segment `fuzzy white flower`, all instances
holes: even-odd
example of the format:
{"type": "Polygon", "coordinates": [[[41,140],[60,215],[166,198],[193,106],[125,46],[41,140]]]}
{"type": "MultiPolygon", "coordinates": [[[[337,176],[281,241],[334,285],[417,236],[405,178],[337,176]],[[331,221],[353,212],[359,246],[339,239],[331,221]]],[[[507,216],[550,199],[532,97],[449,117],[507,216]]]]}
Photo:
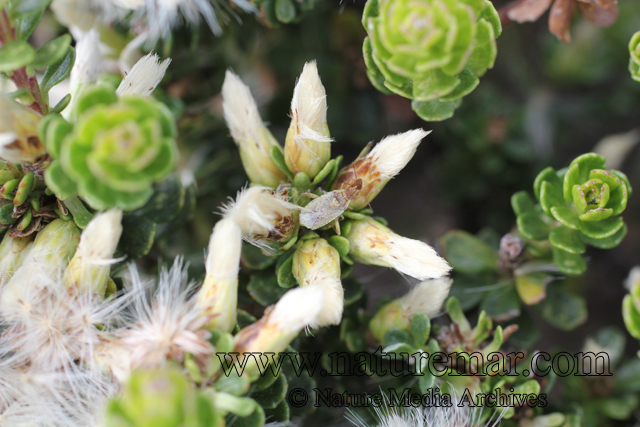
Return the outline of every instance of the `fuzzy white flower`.
{"type": "Polygon", "coordinates": [[[92,29],[81,36],[76,44],[76,59],[70,75],[69,94],[72,96],[70,105],[63,111],[63,115],[67,120],[71,117],[78,95],[83,87],[96,82],[99,74],[103,66],[103,60],[100,51],[100,38],[97,29],[92,29]]]}
{"type": "Polygon", "coordinates": [[[139,367],[152,368],[163,366],[167,360],[183,361],[186,354],[190,353],[201,366],[205,366],[214,350],[207,340],[210,334],[204,327],[209,319],[196,305],[194,294],[195,283],[188,283],[187,274],[181,259],[177,259],[170,270],[162,270],[157,285],[153,290],[142,282],[135,269],[130,270],[131,282],[126,293],[133,295],[133,302],[128,306],[130,318],[128,325],[113,332],[116,339],[105,344],[100,350],[99,360],[112,371],[119,371],[118,376],[120,380],[127,377],[127,373],[139,367]]]}
{"type": "Polygon", "coordinates": [[[273,250],[268,244],[284,239],[292,233],[295,226],[292,216],[292,211],[300,208],[298,206],[288,202],[284,194],[275,194],[272,189],[261,186],[253,186],[239,191],[236,200],[232,200],[221,209],[225,219],[233,220],[240,228],[244,240],[269,252],[273,250]]]}
{"type": "Polygon", "coordinates": [[[287,181],[287,177],[271,160],[269,152],[272,147],[279,147],[278,143],[271,133],[262,122],[256,103],[249,89],[236,74],[227,69],[222,89],[224,117],[231,134],[239,149],[244,168],[252,183],[275,187],[287,181]]]}
{"type": "MultiPolygon", "coordinates": [[[[201,15],[214,34],[220,35],[222,31],[216,12],[216,7],[230,9],[229,5],[220,0],[213,2],[209,0],[142,0],[143,5],[138,6],[141,0],[114,0],[120,3],[131,3],[131,9],[138,9],[133,16],[147,25],[149,40],[153,42],[161,38],[168,38],[172,30],[180,24],[180,14],[189,25],[198,25],[201,15]]],[[[233,4],[248,12],[256,12],[255,7],[247,0],[232,0],[233,4]]],[[[221,16],[226,19],[226,14],[221,16]]]]}
{"type": "Polygon", "coordinates": [[[433,248],[424,242],[403,237],[398,235],[385,226],[371,218],[366,218],[362,220],[353,222],[351,229],[345,237],[349,238],[351,251],[350,253],[357,262],[394,268],[401,273],[423,280],[431,278],[438,278],[447,274],[452,269],[447,262],[437,254],[433,248]]]}
{"type": "Polygon", "coordinates": [[[341,321],[344,308],[344,290],[339,278],[320,276],[309,285],[323,290],[324,300],[321,311],[316,322],[310,323],[310,328],[316,328],[331,325],[339,325],[341,321]]]}
{"type": "Polygon", "coordinates": [[[153,91],[163,78],[171,61],[170,57],[160,63],[159,57],[156,53],[152,52],[141,58],[126,75],[115,92],[119,96],[129,95],[140,96],[150,96],[153,91]]]}
{"type": "Polygon", "coordinates": [[[239,264],[241,255],[242,237],[242,230],[232,218],[224,218],[215,225],[210,239],[206,263],[206,277],[197,297],[197,306],[205,311],[211,319],[208,327],[219,329],[229,333],[235,327],[236,319],[238,279],[239,264]]]}
{"type": "MultiPolygon", "coordinates": [[[[400,407],[390,405],[388,398],[384,399],[385,406],[380,407],[374,406],[375,415],[378,419],[377,427],[497,427],[507,410],[506,406],[499,414],[494,413],[489,419],[481,423],[483,407],[479,406],[470,407],[457,405],[458,399],[457,394],[451,393],[451,406],[414,406],[400,407]]],[[[358,427],[373,427],[351,410],[346,418],[358,427]]]]}
{"type": "Polygon", "coordinates": [[[326,93],[319,76],[316,61],[305,63],[303,71],[295,87],[291,105],[291,123],[287,135],[285,145],[285,161],[290,170],[295,173],[304,172],[311,178],[315,177],[330,159],[331,141],[327,124],[327,108],[326,93]]]}
{"type": "Polygon", "coordinates": [[[42,367],[45,371],[64,370],[75,371],[77,361],[82,361],[91,365],[96,346],[106,338],[111,325],[117,322],[127,298],[108,299],[96,298],[88,294],[71,295],[63,286],[59,271],[53,270],[37,264],[27,264],[19,269],[11,279],[11,283],[18,285],[7,287],[2,293],[2,304],[0,308],[0,321],[5,327],[0,344],[0,353],[11,353],[9,359],[16,363],[42,367]],[[96,324],[103,325],[99,329],[96,324]]]}

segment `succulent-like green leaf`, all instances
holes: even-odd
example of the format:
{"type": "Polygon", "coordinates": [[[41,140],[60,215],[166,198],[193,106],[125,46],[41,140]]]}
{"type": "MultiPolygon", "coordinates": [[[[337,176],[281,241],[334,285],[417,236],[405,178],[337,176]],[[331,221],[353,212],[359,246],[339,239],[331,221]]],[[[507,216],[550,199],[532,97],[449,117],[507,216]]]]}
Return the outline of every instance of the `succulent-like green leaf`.
{"type": "Polygon", "coordinates": [[[541,213],[538,213],[531,211],[518,216],[517,219],[517,224],[519,232],[525,239],[536,240],[545,240],[549,235],[551,226],[541,219],[541,213]]]}
{"type": "Polygon", "coordinates": [[[608,237],[600,239],[595,239],[582,234],[581,235],[582,240],[587,244],[594,247],[601,249],[611,249],[619,245],[627,234],[627,228],[626,224],[622,224],[624,225],[614,234],[608,237]]]}
{"type": "Polygon", "coordinates": [[[553,286],[549,286],[547,292],[547,297],[541,303],[536,306],[544,319],[553,325],[564,330],[571,330],[584,323],[587,318],[587,310],[586,301],[580,296],[566,290],[564,287],[554,284],[553,286]]]}
{"type": "Polygon", "coordinates": [[[411,320],[411,334],[413,338],[413,343],[418,349],[426,343],[430,333],[431,329],[431,325],[429,317],[423,314],[415,314],[411,320]]]}
{"type": "Polygon", "coordinates": [[[486,312],[489,317],[496,320],[501,321],[513,318],[519,316],[520,312],[520,303],[514,286],[510,285],[500,287],[489,292],[482,303],[480,309],[486,312]]]}
{"type": "Polygon", "coordinates": [[[466,273],[478,273],[484,271],[489,271],[497,269],[497,257],[491,247],[481,240],[474,236],[466,232],[459,230],[449,231],[441,240],[441,243],[445,257],[455,270],[466,273]]]}
{"type": "Polygon", "coordinates": [[[580,231],[588,237],[594,239],[604,239],[612,236],[618,232],[624,225],[624,220],[620,217],[611,217],[601,221],[593,222],[583,222],[580,226],[580,231]]]}
{"type": "Polygon", "coordinates": [[[252,275],[247,287],[248,292],[254,300],[263,306],[268,306],[277,302],[284,294],[287,291],[278,285],[277,277],[269,270],[264,270],[256,273],[252,275]]]}
{"type": "Polygon", "coordinates": [[[36,50],[26,41],[12,41],[0,47],[0,72],[10,72],[12,71],[28,65],[36,58],[36,50]]]}
{"type": "Polygon", "coordinates": [[[566,227],[556,227],[550,232],[549,239],[551,244],[555,247],[573,254],[580,254],[584,253],[586,249],[583,241],[581,238],[581,233],[566,227]]]}
{"type": "Polygon", "coordinates": [[[66,54],[70,48],[71,38],[71,34],[66,34],[48,42],[39,48],[36,52],[35,58],[30,65],[35,69],[45,68],[61,60],[66,54]]]}
{"type": "Polygon", "coordinates": [[[285,398],[288,387],[287,377],[281,372],[273,383],[267,388],[252,394],[251,396],[259,405],[265,409],[274,409],[285,398]]]}
{"type": "Polygon", "coordinates": [[[455,109],[461,104],[457,101],[445,102],[436,99],[429,101],[412,101],[412,108],[420,118],[426,121],[440,121],[445,120],[453,116],[455,109]]]}
{"type": "Polygon", "coordinates": [[[42,79],[41,86],[43,93],[48,93],[51,88],[65,80],[70,74],[75,61],[75,48],[69,47],[64,57],[55,63],[48,66],[42,79]]]}
{"type": "Polygon", "coordinates": [[[553,249],[553,260],[556,265],[563,273],[571,275],[578,275],[584,273],[587,268],[586,262],[582,256],[578,254],[568,252],[555,246],[553,249]]]}

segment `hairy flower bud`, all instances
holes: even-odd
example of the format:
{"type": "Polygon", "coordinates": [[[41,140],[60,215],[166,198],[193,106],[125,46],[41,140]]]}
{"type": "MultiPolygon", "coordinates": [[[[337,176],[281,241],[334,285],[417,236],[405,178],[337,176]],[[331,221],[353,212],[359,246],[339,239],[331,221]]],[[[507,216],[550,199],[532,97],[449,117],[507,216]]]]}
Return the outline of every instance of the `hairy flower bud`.
{"type": "Polygon", "coordinates": [[[316,63],[312,61],[305,64],[303,71],[295,87],[291,105],[291,123],[285,140],[285,159],[287,167],[295,174],[302,172],[312,179],[319,173],[331,157],[331,140],[326,118],[327,106],[325,89],[320,80],[316,63]]]}
{"type": "Polygon", "coordinates": [[[286,293],[275,305],[266,309],[263,316],[259,321],[244,328],[235,335],[234,351],[242,353],[257,352],[282,352],[298,334],[306,327],[316,323],[324,305],[324,291],[317,287],[311,286],[309,287],[292,289],[286,293]]]}
{"type": "Polygon", "coordinates": [[[271,189],[262,186],[255,186],[239,191],[236,199],[222,208],[225,218],[231,219],[240,227],[244,240],[262,249],[266,252],[273,252],[272,245],[284,243],[291,238],[296,226],[293,216],[293,212],[300,207],[287,201],[287,191],[276,193],[271,189]]]}
{"type": "Polygon", "coordinates": [[[270,149],[275,146],[279,147],[278,142],[263,123],[256,104],[249,89],[236,74],[227,69],[222,89],[224,117],[233,138],[239,149],[242,163],[247,174],[252,183],[263,185],[274,188],[287,181],[287,176],[274,163],[270,157],[270,149]]]}
{"type": "Polygon", "coordinates": [[[28,263],[42,264],[62,270],[68,265],[69,261],[74,254],[79,243],[81,234],[80,230],[73,221],[65,221],[61,219],[56,219],[44,227],[37,235],[30,253],[28,263]]]}
{"type": "Polygon", "coordinates": [[[117,96],[130,95],[148,97],[160,82],[164,76],[168,67],[171,62],[170,58],[160,62],[158,55],[152,52],[147,55],[142,57],[125,76],[116,91],[117,96]]]}
{"type": "Polygon", "coordinates": [[[14,163],[33,162],[45,154],[46,150],[45,146],[38,136],[38,126],[42,118],[42,116],[29,108],[0,94],[0,158],[14,163]]]}
{"type": "Polygon", "coordinates": [[[225,218],[217,222],[211,235],[206,262],[206,276],[197,298],[197,306],[213,319],[208,325],[209,329],[215,329],[230,333],[235,326],[236,320],[239,264],[241,255],[242,235],[240,227],[231,219],[225,218]]]}
{"type": "Polygon", "coordinates": [[[103,64],[102,57],[100,51],[100,40],[98,30],[92,29],[81,37],[76,44],[76,59],[70,75],[70,79],[69,92],[72,98],[69,106],[64,110],[63,115],[66,118],[75,117],[74,111],[77,104],[78,96],[82,89],[88,85],[94,84],[97,80],[103,64]]]}
{"type": "Polygon", "coordinates": [[[437,254],[433,248],[424,242],[403,237],[396,234],[387,227],[371,218],[369,217],[359,221],[354,221],[350,230],[345,236],[350,241],[350,254],[355,260],[364,264],[368,264],[394,268],[401,273],[423,280],[433,278],[438,278],[447,274],[452,269],[447,262],[437,254]]]}
{"type": "Polygon", "coordinates": [[[340,258],[337,250],[324,239],[311,239],[301,242],[293,256],[293,274],[301,287],[313,286],[322,289],[324,293],[324,303],[317,321],[309,326],[316,327],[340,324],[344,305],[344,291],[340,279],[340,258]]]}
{"type": "Polygon", "coordinates": [[[383,188],[389,180],[399,173],[413,157],[419,144],[424,137],[430,133],[418,128],[407,132],[387,137],[382,140],[365,156],[358,159],[340,171],[332,186],[332,190],[345,190],[362,187],[350,201],[349,206],[355,210],[360,210],[367,206],[383,188]]]}
{"type": "Polygon", "coordinates": [[[410,331],[411,320],[414,315],[419,314],[423,314],[431,318],[439,314],[443,304],[448,295],[452,282],[450,278],[441,278],[424,281],[418,284],[402,297],[395,300],[385,305],[379,309],[370,322],[369,327],[373,335],[379,342],[383,342],[385,333],[391,328],[398,328],[406,331],[410,331]]]}
{"type": "Polygon", "coordinates": [[[112,259],[122,232],[122,211],[117,209],[101,213],[94,217],[82,233],[77,251],[65,271],[63,278],[66,286],[81,292],[87,292],[104,296],[109,278],[110,264],[114,262],[112,259]]]}
{"type": "Polygon", "coordinates": [[[14,272],[27,260],[35,238],[35,233],[26,237],[12,237],[6,232],[0,244],[0,287],[12,277],[14,272]]]}

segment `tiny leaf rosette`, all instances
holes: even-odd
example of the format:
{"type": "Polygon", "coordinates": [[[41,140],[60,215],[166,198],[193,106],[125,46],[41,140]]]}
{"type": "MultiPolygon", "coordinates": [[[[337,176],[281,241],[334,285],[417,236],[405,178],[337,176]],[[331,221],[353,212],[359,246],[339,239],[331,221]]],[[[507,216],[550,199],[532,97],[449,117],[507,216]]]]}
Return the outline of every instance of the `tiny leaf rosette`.
{"type": "Polygon", "coordinates": [[[491,2],[484,0],[420,0],[416,1],[402,0],[368,0],[363,16],[363,24],[368,34],[363,47],[368,76],[375,87],[386,93],[391,92],[413,100],[412,107],[421,118],[428,121],[439,121],[449,118],[460,103],[461,98],[473,91],[488,68],[493,67],[497,52],[495,39],[501,34],[501,24],[497,13],[491,2]]]}
{"type": "Polygon", "coordinates": [[[78,119],[74,127],[61,126],[69,131],[65,136],[58,132],[46,132],[47,137],[55,137],[57,141],[48,141],[48,146],[59,146],[59,156],[46,171],[46,182],[62,199],[78,194],[93,208],[100,210],[115,208],[130,210],[143,206],[153,193],[153,184],[166,177],[174,168],[177,157],[175,118],[165,105],[151,98],[133,97],[117,98],[110,88],[95,86],[83,91],[78,101],[78,119]]]}
{"type": "Polygon", "coordinates": [[[622,172],[605,169],[605,159],[596,153],[586,153],[574,159],[566,170],[557,172],[552,168],[546,168],[538,175],[534,183],[534,193],[540,205],[534,205],[525,193],[516,193],[512,199],[512,205],[518,217],[517,222],[520,234],[528,240],[548,240],[553,250],[553,259],[560,270],[567,274],[581,274],[587,269],[582,255],[588,245],[603,249],[609,249],[618,245],[626,234],[627,228],[623,220],[619,215],[625,210],[631,189],[628,179],[622,172]]]}

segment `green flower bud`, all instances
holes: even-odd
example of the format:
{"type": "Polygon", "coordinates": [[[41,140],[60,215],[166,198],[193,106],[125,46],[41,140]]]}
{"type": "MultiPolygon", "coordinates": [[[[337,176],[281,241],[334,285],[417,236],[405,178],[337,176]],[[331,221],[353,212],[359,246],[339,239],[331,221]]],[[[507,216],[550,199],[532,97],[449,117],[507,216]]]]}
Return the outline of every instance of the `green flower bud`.
{"type": "Polygon", "coordinates": [[[216,413],[210,398],[197,391],[177,367],[168,367],[163,369],[151,370],[139,370],[134,372],[119,398],[111,400],[107,406],[106,423],[108,427],[195,427],[215,425],[216,413]]]}
{"type": "Polygon", "coordinates": [[[324,239],[318,238],[303,241],[299,243],[296,251],[293,256],[293,274],[300,286],[308,286],[316,281],[318,277],[323,276],[340,278],[340,257],[337,250],[324,239]]]}
{"type": "Polygon", "coordinates": [[[79,117],[73,131],[65,137],[60,148],[60,158],[46,170],[45,178],[47,185],[60,195],[70,196],[77,193],[93,208],[102,210],[117,207],[128,211],[144,205],[153,193],[152,185],[166,176],[174,167],[177,156],[175,141],[176,130],[174,117],[167,107],[151,98],[125,97],[118,99],[110,89],[94,86],[83,91],[76,105],[79,117]]]}
{"type": "Polygon", "coordinates": [[[238,273],[241,254],[242,236],[240,227],[231,219],[224,218],[216,223],[210,239],[206,263],[206,276],[197,298],[197,304],[211,319],[207,325],[209,329],[214,329],[226,332],[231,332],[236,324],[237,301],[238,295],[238,273]]]}
{"type": "Polygon", "coordinates": [[[304,172],[311,180],[322,170],[331,157],[331,140],[326,118],[327,106],[325,89],[321,82],[315,61],[305,64],[303,71],[295,88],[291,104],[291,123],[285,140],[285,163],[295,176],[298,172],[304,172]]]}
{"type": "Polygon", "coordinates": [[[65,268],[74,254],[79,243],[81,234],[80,230],[73,221],[65,221],[61,219],[56,219],[44,227],[37,235],[31,251],[29,255],[29,262],[44,264],[61,269],[65,268]]]}
{"type": "Polygon", "coordinates": [[[322,289],[324,293],[324,301],[321,312],[316,322],[311,323],[311,327],[317,327],[340,324],[344,307],[344,291],[340,279],[340,257],[338,251],[325,240],[319,238],[301,241],[293,256],[292,273],[301,287],[313,286],[322,289]]]}
{"type": "Polygon", "coordinates": [[[8,235],[10,234],[5,234],[0,245],[0,286],[12,277],[14,272],[23,264],[28,257],[35,238],[35,234],[25,237],[17,237],[13,238],[8,235]]]}
{"type": "Polygon", "coordinates": [[[408,293],[402,297],[388,303],[378,310],[369,323],[369,328],[373,335],[379,342],[383,342],[385,334],[390,328],[397,328],[409,332],[413,316],[417,314],[422,314],[431,318],[440,314],[442,304],[449,294],[452,280],[448,278],[440,278],[419,283],[408,293]]]}
{"type": "Polygon", "coordinates": [[[434,249],[424,242],[407,238],[400,236],[381,223],[370,217],[366,217],[365,219],[353,222],[350,231],[344,235],[350,242],[350,256],[360,263],[394,268],[401,273],[423,280],[430,278],[438,278],[448,274],[451,268],[446,261],[437,254],[434,249]]]}
{"type": "Polygon", "coordinates": [[[109,279],[110,267],[115,250],[122,232],[121,220],[123,211],[117,210],[111,210],[99,214],[93,219],[82,233],[77,250],[64,273],[63,278],[66,286],[79,292],[86,292],[104,296],[109,279]]]}
{"type": "Polygon", "coordinates": [[[630,41],[629,45],[630,57],[629,66],[629,70],[633,79],[640,82],[640,31],[635,33],[630,41]]]}
{"type": "Polygon", "coordinates": [[[369,77],[375,87],[385,92],[391,92],[414,100],[413,108],[423,119],[431,121],[446,119],[452,115],[461,98],[471,92],[478,85],[479,79],[494,63],[497,52],[495,38],[501,33],[501,24],[497,13],[490,1],[482,0],[452,0],[445,2],[434,0],[368,0],[363,16],[363,24],[368,34],[363,49],[369,77]]]}

